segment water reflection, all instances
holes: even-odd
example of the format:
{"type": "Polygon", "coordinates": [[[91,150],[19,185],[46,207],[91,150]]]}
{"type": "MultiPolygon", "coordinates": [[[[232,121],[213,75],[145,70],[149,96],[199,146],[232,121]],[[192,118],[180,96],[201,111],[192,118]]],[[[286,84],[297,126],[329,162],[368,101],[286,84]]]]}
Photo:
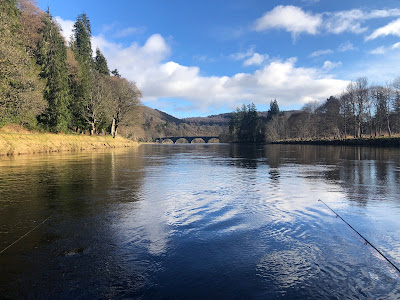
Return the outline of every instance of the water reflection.
{"type": "Polygon", "coordinates": [[[48,216],[52,218],[0,257],[0,294],[10,298],[26,297],[39,298],[175,298],[179,299],[230,298],[359,298],[400,297],[398,279],[324,207],[316,200],[323,199],[376,244],[392,259],[400,265],[400,240],[399,169],[400,151],[396,149],[278,145],[260,146],[202,144],[198,145],[144,145],[138,148],[74,154],[61,154],[0,160],[0,246],[4,248],[48,216]]]}

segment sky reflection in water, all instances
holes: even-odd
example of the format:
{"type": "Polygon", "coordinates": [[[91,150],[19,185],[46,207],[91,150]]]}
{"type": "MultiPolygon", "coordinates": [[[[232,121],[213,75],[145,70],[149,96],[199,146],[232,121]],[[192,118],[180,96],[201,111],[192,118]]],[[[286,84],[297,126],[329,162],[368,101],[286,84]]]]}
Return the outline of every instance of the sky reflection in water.
{"type": "Polygon", "coordinates": [[[246,146],[222,145],[143,145],[137,149],[105,151],[90,153],[47,155],[0,160],[0,247],[5,247],[51,214],[51,219],[1,256],[0,293],[10,298],[32,296],[84,297],[187,298],[286,298],[400,297],[399,279],[355,237],[349,229],[317,200],[321,198],[388,255],[395,263],[400,264],[400,184],[400,150],[340,147],[286,146],[246,146]]]}

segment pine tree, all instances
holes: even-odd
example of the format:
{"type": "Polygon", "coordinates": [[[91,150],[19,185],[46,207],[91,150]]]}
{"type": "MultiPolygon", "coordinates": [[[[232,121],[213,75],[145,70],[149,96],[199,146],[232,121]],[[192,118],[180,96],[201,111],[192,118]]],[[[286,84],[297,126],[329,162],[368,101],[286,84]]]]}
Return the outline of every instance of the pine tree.
{"type": "Polygon", "coordinates": [[[41,32],[42,36],[39,46],[38,62],[41,67],[41,77],[45,80],[46,84],[44,92],[44,97],[48,104],[48,108],[44,114],[39,119],[48,126],[50,130],[58,132],[67,130],[70,120],[70,114],[68,107],[70,101],[68,81],[67,54],[67,50],[62,37],[60,34],[60,30],[54,22],[48,11],[44,18],[44,27],[41,32]]]}
{"type": "Polygon", "coordinates": [[[74,25],[74,32],[73,41],[70,43],[75,57],[79,64],[79,71],[78,78],[69,82],[73,84],[70,88],[73,92],[74,97],[71,99],[70,110],[72,114],[72,126],[78,129],[81,128],[89,129],[89,125],[85,119],[85,111],[90,100],[90,92],[93,88],[94,80],[94,76],[93,72],[94,66],[92,57],[91,36],[91,29],[90,22],[85,12],[77,17],[77,20],[74,25]]]}
{"type": "Polygon", "coordinates": [[[108,75],[110,74],[110,70],[108,68],[107,62],[105,57],[104,56],[101,52],[99,48],[97,48],[96,51],[96,55],[94,61],[95,65],[95,69],[101,74],[108,75]]]}

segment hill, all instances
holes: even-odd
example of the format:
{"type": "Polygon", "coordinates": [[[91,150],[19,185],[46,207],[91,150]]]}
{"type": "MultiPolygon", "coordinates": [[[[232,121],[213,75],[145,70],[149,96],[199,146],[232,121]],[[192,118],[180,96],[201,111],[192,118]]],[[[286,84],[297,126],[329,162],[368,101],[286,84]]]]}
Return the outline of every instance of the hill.
{"type": "MultiPolygon", "coordinates": [[[[146,106],[142,106],[141,109],[142,122],[140,127],[131,128],[131,133],[126,133],[123,135],[142,141],[153,141],[157,138],[169,136],[219,136],[228,132],[229,124],[232,113],[224,113],[216,115],[212,115],[205,117],[193,117],[180,119],[159,110],[150,108],[146,106]]],[[[266,117],[268,114],[267,110],[259,113],[259,117],[266,117]]],[[[287,119],[294,111],[288,111],[283,113],[287,119]]]]}

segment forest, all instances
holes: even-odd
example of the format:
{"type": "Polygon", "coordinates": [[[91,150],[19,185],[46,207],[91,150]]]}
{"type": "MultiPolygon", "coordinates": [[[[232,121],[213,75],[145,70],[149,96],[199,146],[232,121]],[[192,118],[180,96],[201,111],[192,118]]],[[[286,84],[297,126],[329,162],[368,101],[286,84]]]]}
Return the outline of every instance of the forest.
{"type": "Polygon", "coordinates": [[[107,132],[115,136],[119,127],[128,126],[140,123],[140,111],[139,111],[141,92],[134,83],[122,77],[117,70],[109,71],[106,59],[98,48],[93,55],[91,40],[91,26],[88,16],[84,13],[78,16],[74,26],[73,35],[68,43],[63,38],[58,26],[49,11],[43,12],[33,0],[3,0],[0,9],[0,127],[9,124],[19,124],[31,129],[55,132],[86,132],[92,135],[107,132]]]}
{"type": "Polygon", "coordinates": [[[392,136],[400,133],[400,76],[385,86],[377,85],[370,85],[367,78],[362,77],[349,83],[346,89],[340,95],[332,96],[322,103],[317,102],[309,102],[304,105],[301,110],[287,113],[280,112],[277,100],[271,101],[267,117],[262,116],[258,114],[254,104],[244,105],[233,113],[229,127],[229,140],[240,142],[270,142],[288,140],[342,139],[353,138],[392,136]]]}

